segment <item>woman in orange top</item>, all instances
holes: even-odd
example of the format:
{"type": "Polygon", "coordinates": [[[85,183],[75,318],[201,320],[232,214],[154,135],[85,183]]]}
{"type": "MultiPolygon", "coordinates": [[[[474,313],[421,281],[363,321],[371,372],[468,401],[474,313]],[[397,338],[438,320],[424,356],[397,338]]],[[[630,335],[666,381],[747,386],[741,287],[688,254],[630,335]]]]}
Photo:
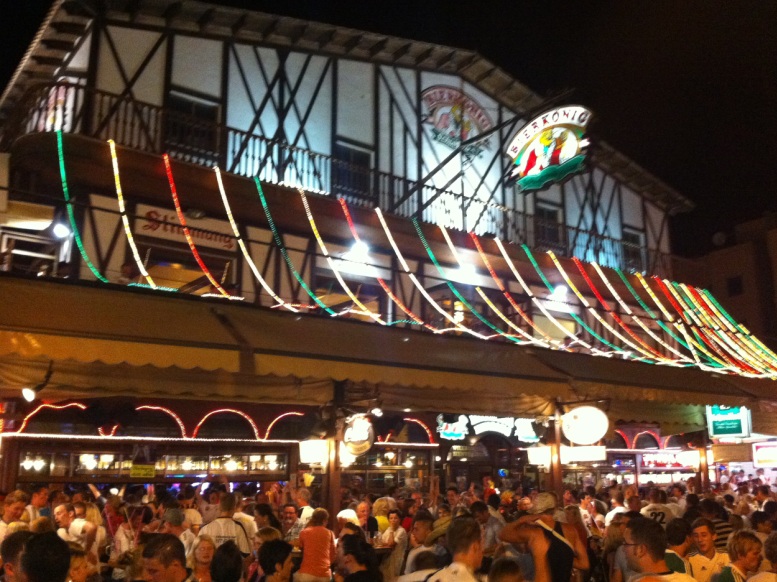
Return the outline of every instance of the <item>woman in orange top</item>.
{"type": "Polygon", "coordinates": [[[300,534],[299,540],[303,555],[301,565],[294,577],[294,582],[329,582],[331,578],[331,565],[336,560],[335,538],[333,532],[326,527],[329,515],[325,509],[319,508],[313,512],[306,528],[300,534]]]}

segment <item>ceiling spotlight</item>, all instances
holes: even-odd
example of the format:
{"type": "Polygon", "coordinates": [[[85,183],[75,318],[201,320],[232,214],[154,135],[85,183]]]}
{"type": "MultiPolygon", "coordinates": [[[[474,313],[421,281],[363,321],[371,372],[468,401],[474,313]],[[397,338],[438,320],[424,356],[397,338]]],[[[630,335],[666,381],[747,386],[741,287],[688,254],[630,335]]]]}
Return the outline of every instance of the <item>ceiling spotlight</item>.
{"type": "Polygon", "coordinates": [[[380,417],[383,415],[383,411],[380,407],[376,406],[371,410],[371,414],[376,417],[380,417]]]}
{"type": "Polygon", "coordinates": [[[26,402],[33,402],[36,398],[38,393],[47,386],[49,382],[53,372],[53,359],[50,363],[47,371],[42,382],[37,385],[33,387],[26,387],[22,389],[22,396],[26,402]]]}
{"type": "Polygon", "coordinates": [[[56,223],[53,227],[52,232],[55,237],[59,239],[63,239],[71,235],[71,230],[65,225],[61,223],[56,223]]]}
{"type": "Polygon", "coordinates": [[[567,286],[561,285],[557,285],[553,290],[553,292],[549,295],[548,299],[559,302],[566,302],[568,290],[567,286]]]}

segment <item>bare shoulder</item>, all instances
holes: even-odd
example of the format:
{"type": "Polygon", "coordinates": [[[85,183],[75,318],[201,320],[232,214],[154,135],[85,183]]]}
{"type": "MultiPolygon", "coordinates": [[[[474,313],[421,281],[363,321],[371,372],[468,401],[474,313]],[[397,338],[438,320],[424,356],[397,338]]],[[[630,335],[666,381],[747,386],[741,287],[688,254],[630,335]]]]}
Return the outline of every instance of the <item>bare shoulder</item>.
{"type": "Polygon", "coordinates": [[[564,536],[570,539],[578,538],[579,536],[575,527],[570,524],[565,523],[561,523],[563,532],[564,532],[564,536]]]}

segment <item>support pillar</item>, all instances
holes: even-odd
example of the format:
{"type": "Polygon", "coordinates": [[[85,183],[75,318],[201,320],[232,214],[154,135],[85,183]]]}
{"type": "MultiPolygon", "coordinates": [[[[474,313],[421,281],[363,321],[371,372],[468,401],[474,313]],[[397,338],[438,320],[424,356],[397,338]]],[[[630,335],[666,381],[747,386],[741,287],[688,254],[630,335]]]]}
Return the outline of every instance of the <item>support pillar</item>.
{"type": "Polygon", "coordinates": [[[553,441],[550,445],[551,449],[551,455],[549,481],[551,490],[556,492],[560,501],[563,497],[563,475],[560,457],[561,445],[561,417],[559,408],[557,405],[553,421],[553,441]]]}

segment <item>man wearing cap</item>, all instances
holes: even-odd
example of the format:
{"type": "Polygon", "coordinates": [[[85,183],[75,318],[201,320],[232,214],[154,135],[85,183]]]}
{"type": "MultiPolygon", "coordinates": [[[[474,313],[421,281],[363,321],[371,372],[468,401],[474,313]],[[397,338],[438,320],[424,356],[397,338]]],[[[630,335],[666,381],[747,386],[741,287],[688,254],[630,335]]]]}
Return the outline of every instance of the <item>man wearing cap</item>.
{"type": "Polygon", "coordinates": [[[573,526],[555,521],[554,516],[557,506],[557,499],[554,494],[546,492],[538,495],[529,515],[524,516],[504,527],[500,534],[500,540],[511,543],[527,543],[533,559],[535,570],[535,582],[569,582],[573,567],[583,570],[589,570],[589,562],[586,548],[573,526]]]}
{"type": "Polygon", "coordinates": [[[186,555],[188,556],[196,537],[189,529],[184,527],[185,517],[183,510],[176,508],[171,508],[166,511],[163,518],[163,525],[160,533],[168,533],[177,536],[184,546],[186,555]]]}

